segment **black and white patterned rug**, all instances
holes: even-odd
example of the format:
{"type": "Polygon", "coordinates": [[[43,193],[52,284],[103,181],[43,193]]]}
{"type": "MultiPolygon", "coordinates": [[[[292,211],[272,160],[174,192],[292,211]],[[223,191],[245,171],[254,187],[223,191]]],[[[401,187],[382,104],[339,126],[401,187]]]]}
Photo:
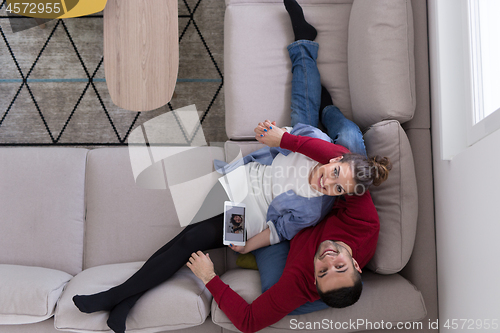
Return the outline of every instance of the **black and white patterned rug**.
{"type": "MultiPolygon", "coordinates": [[[[197,108],[205,137],[207,142],[225,142],[223,83],[223,40],[224,0],[179,0],[179,71],[174,97],[168,105],[153,111],[143,112],[134,112],[122,109],[112,103],[106,86],[103,64],[103,24],[102,13],[78,18],[47,21],[44,28],[38,26],[14,33],[10,25],[11,20],[5,11],[6,7],[5,0],[0,1],[0,145],[5,146],[59,145],[92,147],[101,146],[126,145],[130,133],[137,127],[154,118],[176,109],[195,104],[197,108]]],[[[17,20],[35,20],[31,18],[17,18],[17,20]]]]}

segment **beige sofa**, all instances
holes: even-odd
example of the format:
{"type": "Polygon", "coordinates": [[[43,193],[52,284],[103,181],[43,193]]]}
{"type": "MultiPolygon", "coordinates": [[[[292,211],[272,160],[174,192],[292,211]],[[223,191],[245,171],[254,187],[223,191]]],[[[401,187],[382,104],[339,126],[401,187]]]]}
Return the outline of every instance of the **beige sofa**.
{"type": "MultiPolygon", "coordinates": [[[[318,62],[324,85],[328,88],[337,106],[366,131],[365,138],[368,151],[390,155],[395,165],[390,180],[372,193],[381,218],[381,235],[376,255],[363,274],[365,291],[357,305],[344,309],[328,309],[305,315],[287,317],[265,330],[284,332],[304,327],[311,331],[324,331],[327,324],[342,331],[364,331],[379,328],[381,324],[422,321],[422,328],[415,326],[411,331],[431,331],[429,323],[437,319],[437,303],[428,83],[426,3],[422,0],[311,0],[302,2],[306,16],[318,29],[320,48],[318,62]]],[[[158,248],[181,231],[170,190],[137,187],[128,148],[102,148],[98,149],[17,147],[0,149],[0,332],[54,332],[58,330],[81,332],[107,332],[106,313],[82,314],[72,305],[71,298],[75,293],[83,294],[103,290],[126,279],[158,248]]],[[[290,66],[285,47],[293,39],[290,24],[281,2],[270,0],[262,1],[228,0],[225,22],[225,85],[227,133],[230,141],[186,166],[186,171],[211,169],[212,158],[231,160],[240,151],[245,154],[260,147],[252,138],[253,125],[264,118],[274,119],[285,126],[289,117],[290,66]]],[[[183,269],[170,280],[145,295],[137,304],[126,323],[130,332],[158,332],[176,330],[188,332],[219,332],[236,329],[213,301],[211,295],[189,270],[183,269]]],[[[218,274],[249,302],[261,293],[259,272],[235,267],[236,255],[226,248],[210,252],[218,274]]]]}

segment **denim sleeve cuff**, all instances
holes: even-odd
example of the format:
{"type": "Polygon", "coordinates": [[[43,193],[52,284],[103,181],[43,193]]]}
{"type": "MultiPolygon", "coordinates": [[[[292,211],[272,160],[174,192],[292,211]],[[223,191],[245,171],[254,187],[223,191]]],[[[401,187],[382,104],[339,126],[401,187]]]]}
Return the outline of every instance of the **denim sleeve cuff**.
{"type": "Polygon", "coordinates": [[[268,221],[267,224],[270,230],[270,245],[273,245],[281,242],[281,241],[277,232],[274,224],[272,221],[268,221]]]}

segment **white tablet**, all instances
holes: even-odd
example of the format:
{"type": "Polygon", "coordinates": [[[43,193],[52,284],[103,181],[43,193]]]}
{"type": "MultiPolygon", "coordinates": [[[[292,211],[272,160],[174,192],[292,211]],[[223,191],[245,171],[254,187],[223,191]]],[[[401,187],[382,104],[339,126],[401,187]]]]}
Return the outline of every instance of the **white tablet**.
{"type": "Polygon", "coordinates": [[[225,201],[224,206],[224,219],[223,244],[226,245],[234,244],[235,245],[244,246],[246,241],[245,213],[246,206],[242,203],[238,203],[227,201],[225,201]]]}

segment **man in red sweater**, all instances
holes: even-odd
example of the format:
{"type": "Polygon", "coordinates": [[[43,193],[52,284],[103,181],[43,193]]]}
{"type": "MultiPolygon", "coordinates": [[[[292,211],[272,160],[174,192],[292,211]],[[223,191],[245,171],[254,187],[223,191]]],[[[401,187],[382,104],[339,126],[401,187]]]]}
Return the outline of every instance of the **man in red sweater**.
{"type": "MultiPolygon", "coordinates": [[[[278,321],[303,304],[319,299],[321,294],[327,294],[322,298],[329,306],[342,307],[354,303],[359,297],[362,288],[360,275],[362,267],[366,265],[375,252],[380,225],[377,212],[368,191],[361,195],[346,195],[344,200],[337,200],[332,212],[316,226],[303,229],[290,242],[290,249],[284,271],[279,281],[250,304],[249,304],[220,279],[215,273],[212,263],[208,255],[201,252],[193,253],[187,265],[205,284],[222,310],[239,330],[246,332],[255,332],[278,321]],[[348,300],[346,295],[351,295],[348,300]]],[[[318,139],[291,135],[274,126],[270,129],[270,123],[266,122],[266,136],[260,137],[261,132],[256,128],[258,140],[272,146],[272,140],[276,140],[281,148],[304,154],[324,164],[328,163],[334,147],[331,143],[318,139]]]]}

